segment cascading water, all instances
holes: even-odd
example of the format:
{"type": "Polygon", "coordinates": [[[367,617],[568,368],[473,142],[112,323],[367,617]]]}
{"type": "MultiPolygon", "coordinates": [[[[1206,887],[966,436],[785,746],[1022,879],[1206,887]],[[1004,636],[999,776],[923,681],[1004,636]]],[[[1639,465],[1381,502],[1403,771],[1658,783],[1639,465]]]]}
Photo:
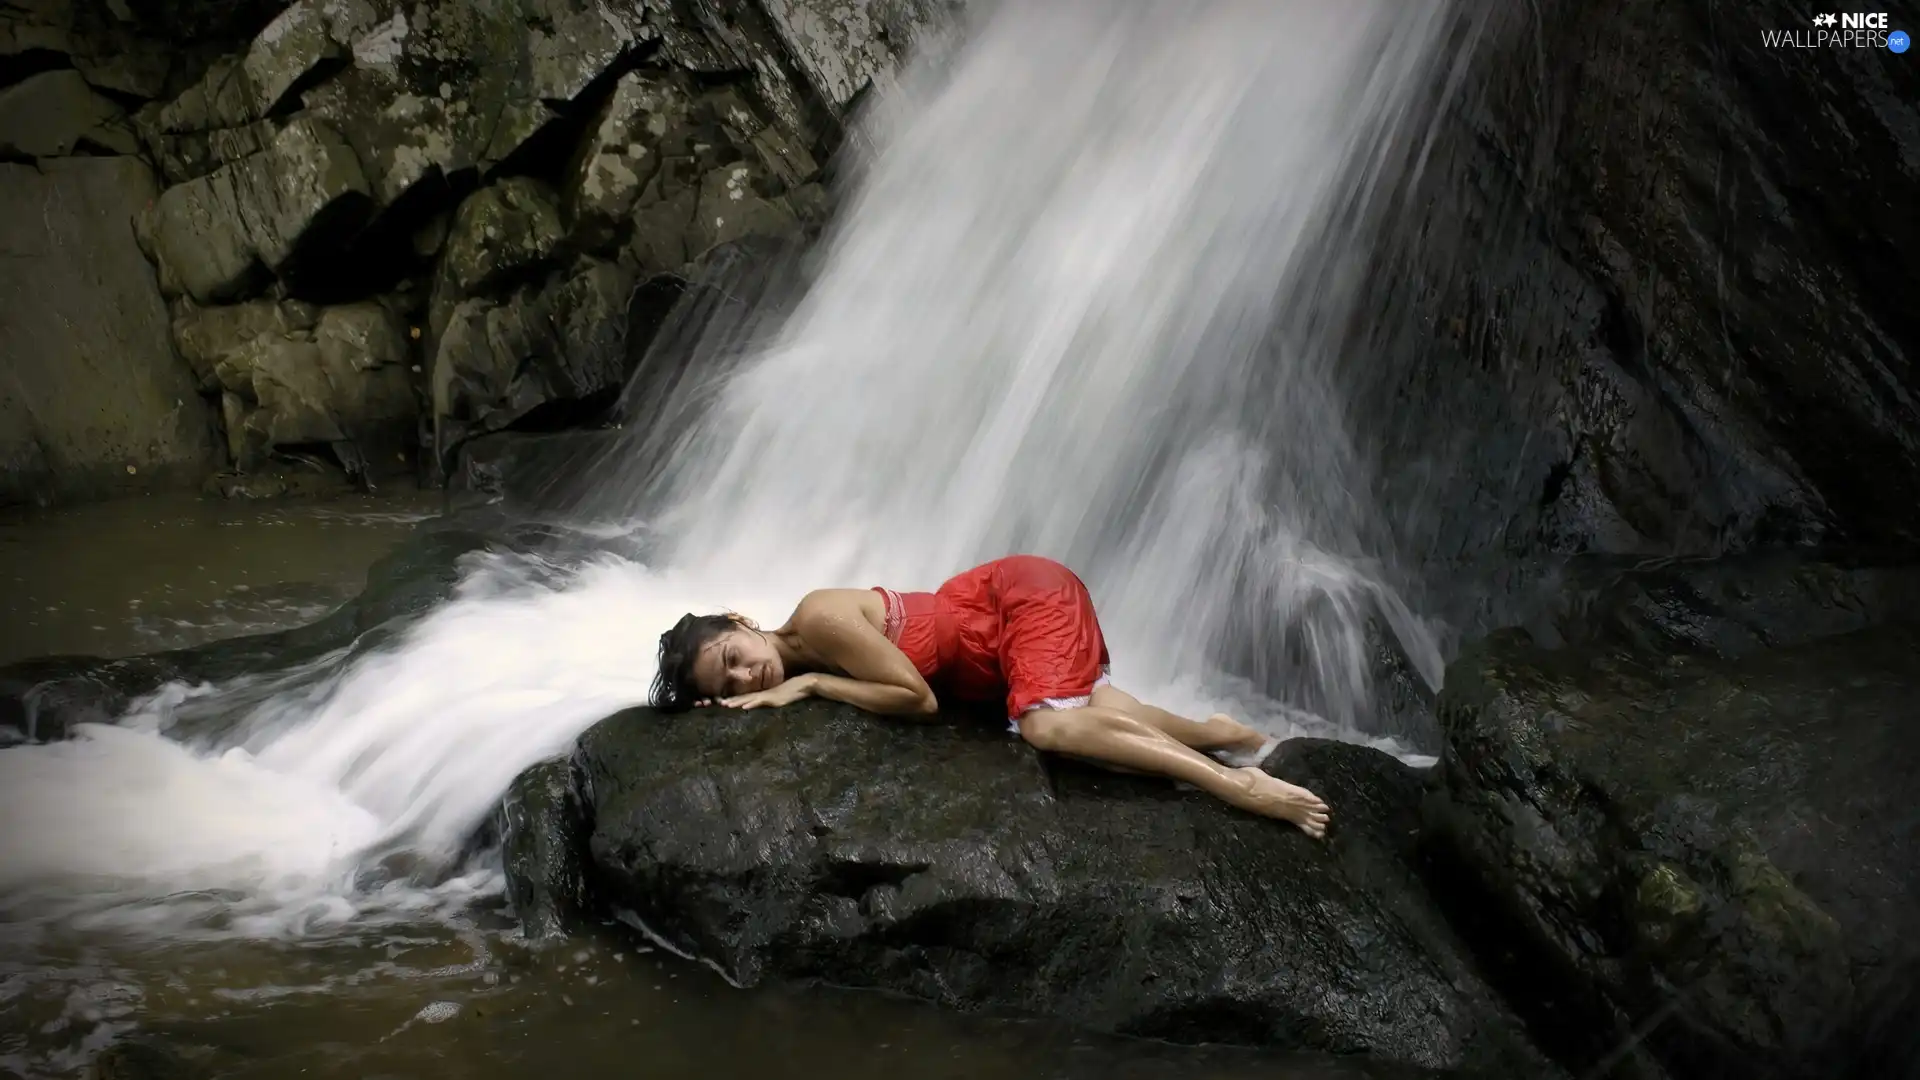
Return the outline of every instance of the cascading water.
{"type": "MultiPolygon", "coordinates": [[[[347,889],[357,867],[398,850],[445,864],[523,767],[563,750],[585,726],[644,697],[656,634],[685,611],[731,607],[774,622],[811,586],[882,583],[923,589],[976,560],[1021,549],[1070,562],[1092,586],[1114,647],[1116,683],[1179,710],[1225,706],[1278,733],[1303,721],[1352,736],[1370,704],[1363,620],[1379,613],[1431,680],[1439,657],[1423,627],[1361,563],[1368,486],[1329,376],[1347,310],[1325,257],[1341,243],[1333,210],[1352,207],[1415,104],[1443,24],[1443,4],[1259,0],[1117,5],[1100,0],[1050,0],[985,9],[954,56],[909,71],[872,120],[873,145],[806,293],[774,342],[742,366],[701,421],[679,433],[672,465],[641,493],[609,476],[595,510],[639,515],[660,545],[651,567],[605,557],[560,583],[501,558],[476,567],[455,600],[418,623],[397,645],[279,688],[172,688],[114,729],[92,729],[70,743],[0,751],[0,813],[45,824],[0,832],[0,892],[13,905],[90,896],[87,918],[204,924],[264,934],[426,901],[347,889]],[[167,727],[186,698],[200,708],[246,708],[239,735],[216,747],[170,742],[167,727]]],[[[456,900],[488,882],[466,877],[441,890],[456,900]]]]}

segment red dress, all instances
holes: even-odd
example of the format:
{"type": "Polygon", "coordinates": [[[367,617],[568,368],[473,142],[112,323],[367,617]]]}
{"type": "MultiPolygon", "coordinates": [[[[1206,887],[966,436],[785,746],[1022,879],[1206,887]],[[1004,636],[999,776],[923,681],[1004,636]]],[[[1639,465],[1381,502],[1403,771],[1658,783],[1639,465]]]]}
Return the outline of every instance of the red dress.
{"type": "Polygon", "coordinates": [[[1005,697],[1008,717],[1015,719],[1035,707],[1074,707],[1086,704],[1094,688],[1105,680],[1109,657],[1088,589],[1070,569],[1049,559],[1018,554],[986,563],[951,578],[934,592],[901,592],[876,586],[886,601],[885,634],[913,663],[939,697],[978,703],[1005,697]]]}

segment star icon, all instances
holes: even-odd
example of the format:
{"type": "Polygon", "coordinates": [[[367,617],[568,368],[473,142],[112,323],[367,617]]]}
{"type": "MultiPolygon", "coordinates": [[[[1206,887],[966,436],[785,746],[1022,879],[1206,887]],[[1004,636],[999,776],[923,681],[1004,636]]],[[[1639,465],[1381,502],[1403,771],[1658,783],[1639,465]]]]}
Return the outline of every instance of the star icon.
{"type": "Polygon", "coordinates": [[[1835,15],[1829,13],[1814,16],[1812,21],[1815,26],[1832,26],[1837,23],[1837,19],[1835,15]]]}

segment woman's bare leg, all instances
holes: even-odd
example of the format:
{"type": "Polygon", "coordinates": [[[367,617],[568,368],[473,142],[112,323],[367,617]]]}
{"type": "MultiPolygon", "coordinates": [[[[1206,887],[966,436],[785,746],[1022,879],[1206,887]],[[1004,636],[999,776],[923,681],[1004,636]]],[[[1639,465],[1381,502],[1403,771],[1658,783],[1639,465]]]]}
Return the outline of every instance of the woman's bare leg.
{"type": "Polygon", "coordinates": [[[1129,694],[1108,684],[1093,689],[1091,703],[1096,706],[1116,709],[1154,727],[1188,747],[1203,751],[1221,750],[1247,752],[1259,749],[1267,740],[1263,734],[1223,714],[1214,714],[1205,721],[1195,721],[1141,701],[1129,694]]]}
{"type": "Polygon", "coordinates": [[[1068,710],[1034,709],[1019,719],[1021,737],[1040,750],[1068,755],[1132,771],[1164,776],[1184,781],[1239,808],[1293,823],[1313,837],[1323,836],[1328,820],[1328,806],[1311,792],[1253,768],[1230,768],[1179,742],[1152,725],[1114,708],[1093,705],[1068,710]]]}

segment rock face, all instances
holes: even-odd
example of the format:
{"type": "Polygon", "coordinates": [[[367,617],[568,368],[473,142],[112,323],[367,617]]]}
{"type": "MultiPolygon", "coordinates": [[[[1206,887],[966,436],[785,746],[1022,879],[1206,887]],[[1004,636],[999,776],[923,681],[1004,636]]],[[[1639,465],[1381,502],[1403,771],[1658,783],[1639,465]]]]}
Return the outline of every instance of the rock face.
{"type": "MultiPolygon", "coordinates": [[[[145,156],[164,180],[163,189],[123,199],[164,296],[175,299],[175,339],[201,390],[179,406],[225,431],[228,490],[254,490],[244,474],[290,446],[328,445],[351,475],[372,459],[396,461],[379,429],[413,428],[400,454],[427,449],[436,466],[471,435],[594,412],[612,400],[630,367],[623,324],[636,282],[682,271],[716,246],[759,235],[795,235],[819,221],[827,203],[818,178],[853,94],[896,64],[908,27],[945,9],[922,4],[834,5],[834,20],[860,33],[821,39],[802,5],[745,0],[512,0],[498,4],[377,0],[270,0],[239,4],[23,0],[0,13],[0,157],[48,160],[77,155],[145,156]],[[320,312],[378,300],[405,336],[370,322],[329,347],[320,312]],[[842,43],[852,64],[822,79],[842,43]]],[[[58,483],[24,478],[64,452],[22,423],[7,452],[8,490],[65,491],[58,483]]],[[[135,466],[170,458],[163,448],[135,454],[103,445],[99,452],[135,466]]],[[[61,300],[80,323],[113,325],[90,314],[103,296],[61,300]]],[[[21,209],[20,229],[39,219],[21,209]]]]}
{"type": "Polygon", "coordinates": [[[1348,365],[1356,420],[1378,444],[1377,501],[1408,574],[1466,634],[1515,620],[1528,597],[1530,559],[1583,552],[1694,557],[1796,542],[1910,543],[1920,536],[1920,335],[1906,311],[1920,287],[1911,208],[1919,203],[1920,68],[1838,50],[1769,50],[1762,31],[1807,26],[1805,9],[1776,0],[1717,9],[1637,0],[1604,8],[1561,2],[1475,8],[1478,48],[1459,93],[1438,119],[1416,188],[1405,202],[1418,221],[1390,222],[1359,310],[1365,364],[1348,365]]]}
{"type": "Polygon", "coordinates": [[[131,211],[154,197],[151,171],[134,159],[80,157],[45,159],[35,166],[0,163],[0,295],[0,353],[8,374],[0,382],[0,503],[47,502],[195,480],[212,463],[212,420],[188,369],[169,349],[165,306],[131,227],[131,211]]]}
{"type": "Polygon", "coordinates": [[[280,129],[266,149],[193,181],[170,188],[161,196],[155,211],[153,238],[155,258],[197,303],[230,300],[245,294],[253,284],[256,264],[276,273],[284,272],[305,243],[327,242],[330,230],[351,231],[367,211],[368,186],[357,159],[333,130],[315,119],[301,118],[280,129]]]}
{"type": "Polygon", "coordinates": [[[58,69],[33,76],[0,91],[0,159],[64,157],[81,148],[113,154],[132,154],[138,148],[136,139],[120,108],[94,91],[76,71],[58,69]]]}
{"type": "Polygon", "coordinates": [[[979,720],[914,724],[877,718],[828,702],[765,712],[700,712],[672,718],[637,709],[606,720],[583,737],[575,762],[591,829],[592,873],[604,902],[630,912],[673,947],[710,960],[743,984],[778,975],[897,990],[953,1005],[1007,1007],[1059,1016],[1103,1030],[1186,1041],[1256,1042],[1371,1055],[1434,1067],[1481,1067],[1542,1075],[1543,1064],[1432,911],[1412,866],[1420,777],[1384,754],[1336,743],[1290,743],[1270,767],[1320,790],[1338,809],[1341,825],[1328,845],[1154,780],[1120,777],[1045,761],[999,725],[979,720]]]}
{"type": "Polygon", "coordinates": [[[201,381],[201,389],[220,395],[230,464],[244,472],[275,450],[326,444],[349,470],[361,472],[404,455],[414,438],[418,414],[417,396],[409,369],[410,349],[398,315],[376,300],[328,307],[265,300],[205,309],[184,305],[172,324],[174,341],[201,381]]]}
{"type": "Polygon", "coordinates": [[[444,456],[470,436],[506,427],[549,402],[588,403],[597,398],[603,408],[619,390],[627,371],[625,307],[633,282],[630,270],[618,264],[584,259],[569,272],[518,291],[501,304],[473,298],[456,305],[437,344],[431,376],[436,453],[444,456]]]}
{"type": "Polygon", "coordinates": [[[768,20],[816,93],[837,112],[845,111],[867,87],[891,79],[906,48],[923,28],[940,28],[956,18],[961,5],[953,0],[889,0],[877,3],[860,0],[765,0],[763,6],[768,20]]]}
{"type": "MultiPolygon", "coordinates": [[[[406,229],[408,258],[430,257],[426,311],[416,313],[434,459],[444,467],[462,440],[524,422],[535,412],[594,410],[615,395],[629,368],[622,327],[630,293],[641,274],[678,271],[714,247],[746,236],[792,234],[817,217],[826,203],[815,181],[836,108],[811,99],[755,3],[582,5],[571,0],[522,0],[499,6],[443,5],[409,8],[384,0],[302,0],[149,120],[148,143],[176,183],[154,212],[152,248],[165,281],[201,305],[244,301],[279,279],[295,293],[354,263],[356,246],[395,228],[406,229]],[[702,88],[688,76],[752,71],[752,88],[702,88]],[[478,177],[483,183],[453,206],[445,201],[478,177]]],[[[236,463],[262,436],[229,423],[228,442],[236,463]]],[[[235,401],[223,398],[223,416],[236,417],[235,401]]],[[[281,425],[315,434],[323,424],[281,425]]]]}
{"type": "Polygon", "coordinates": [[[1519,631],[1501,631],[1468,649],[1450,670],[1440,709],[1445,732],[1444,795],[1433,807],[1437,842],[1475,892],[1489,946],[1512,957],[1515,999],[1541,1008],[1538,1019],[1572,1037],[1561,1052],[1576,1071],[1611,1061],[1609,1076],[1879,1077],[1905,1073],[1917,1048],[1910,1027],[1911,990],[1920,974],[1920,841],[1907,784],[1920,766],[1919,565],[1862,558],[1839,561],[1775,557],[1617,576],[1593,593],[1584,642],[1549,651],[1519,631]]]}
{"type": "Polygon", "coordinates": [[[0,11],[0,59],[30,68],[73,67],[91,86],[134,98],[157,99],[179,92],[202,72],[211,58],[261,29],[284,4],[283,0],[14,0],[0,11]]]}

